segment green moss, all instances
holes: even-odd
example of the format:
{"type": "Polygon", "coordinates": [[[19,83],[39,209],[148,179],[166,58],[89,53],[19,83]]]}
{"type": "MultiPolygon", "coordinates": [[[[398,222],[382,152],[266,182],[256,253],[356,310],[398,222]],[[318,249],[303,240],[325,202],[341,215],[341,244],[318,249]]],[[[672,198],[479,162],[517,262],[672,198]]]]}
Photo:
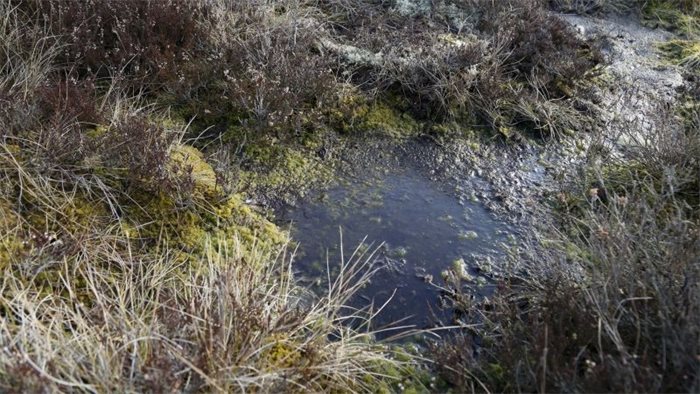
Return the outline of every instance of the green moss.
{"type": "MultiPolygon", "coordinates": [[[[25,233],[68,235],[79,234],[92,226],[106,223],[110,219],[111,214],[104,200],[90,195],[80,188],[70,189],[70,185],[59,183],[60,188],[53,188],[51,183],[39,183],[27,182],[26,177],[32,177],[33,165],[26,156],[29,152],[25,153],[19,145],[2,144],[0,161],[5,162],[11,168],[18,166],[22,169],[22,179],[18,178],[19,172],[8,172],[2,180],[1,186],[3,194],[0,198],[0,211],[3,234],[10,233],[22,226],[25,233]]],[[[95,130],[104,130],[99,127],[95,130]]]]}
{"type": "Polygon", "coordinates": [[[224,143],[238,143],[245,140],[248,130],[240,125],[239,122],[234,122],[234,124],[228,126],[221,136],[221,141],[224,143]]]}
{"type": "Polygon", "coordinates": [[[697,20],[700,18],[700,5],[694,0],[652,0],[645,2],[642,12],[645,23],[654,27],[661,27],[668,30],[675,30],[683,34],[696,34],[700,28],[700,21],[697,20]]]}
{"type": "Polygon", "coordinates": [[[659,26],[678,33],[679,38],[659,44],[661,50],[672,63],[685,67],[694,72],[700,71],[700,3],[681,0],[656,0],[647,2],[643,9],[643,13],[646,23],[655,26],[659,26]]]}
{"type": "Polygon", "coordinates": [[[9,269],[15,277],[32,284],[38,293],[44,295],[59,294],[65,297],[75,297],[86,305],[90,304],[90,292],[86,285],[86,281],[81,272],[74,272],[71,280],[72,292],[64,286],[63,275],[66,262],[74,267],[74,261],[81,261],[84,242],[93,238],[97,230],[101,236],[113,235],[113,229],[110,225],[113,221],[107,206],[102,200],[92,198],[82,193],[63,194],[59,193],[48,194],[38,198],[34,191],[26,190],[21,199],[12,200],[0,199],[0,269],[9,269]],[[46,201],[51,201],[51,206],[45,206],[46,201]]]}
{"type": "Polygon", "coordinates": [[[171,153],[171,170],[174,176],[179,178],[184,177],[189,177],[193,183],[193,193],[198,197],[215,197],[218,195],[216,174],[211,166],[205,161],[202,153],[194,147],[185,145],[179,145],[174,147],[171,153]]]}
{"type": "Polygon", "coordinates": [[[254,211],[242,201],[240,196],[232,196],[220,201],[199,201],[187,207],[181,207],[170,197],[162,194],[157,196],[143,195],[136,200],[139,206],[129,207],[127,218],[131,218],[131,228],[138,228],[139,238],[147,243],[153,244],[164,243],[175,249],[180,249],[192,255],[195,259],[203,253],[208,242],[212,242],[214,246],[223,246],[239,240],[244,251],[249,252],[253,250],[270,250],[285,243],[287,239],[287,235],[270,222],[254,211]]]}
{"type": "Polygon", "coordinates": [[[516,133],[512,127],[502,125],[498,127],[498,132],[503,136],[508,139],[512,138],[516,133]]]}
{"type": "Polygon", "coordinates": [[[109,127],[103,125],[99,125],[95,127],[87,130],[85,134],[85,136],[91,139],[95,140],[106,135],[109,130],[109,127]]]}
{"type": "Polygon", "coordinates": [[[458,234],[459,239],[464,240],[472,240],[478,238],[478,233],[475,231],[471,230],[469,231],[460,231],[458,234]]]}
{"type": "Polygon", "coordinates": [[[288,234],[279,229],[278,227],[253,210],[243,202],[241,195],[234,195],[224,202],[216,205],[214,208],[214,216],[209,219],[211,225],[215,226],[216,231],[213,232],[215,236],[215,241],[220,242],[229,242],[234,237],[241,239],[245,250],[252,251],[253,246],[259,250],[270,250],[286,243],[288,239],[288,234]]]}
{"type": "Polygon", "coordinates": [[[555,86],[559,91],[561,93],[568,98],[571,98],[576,96],[575,92],[572,86],[570,81],[562,80],[561,78],[557,78],[555,82],[555,86]]]}
{"type": "MultiPolygon", "coordinates": [[[[30,190],[26,183],[19,194],[19,180],[6,176],[2,185],[6,195],[0,197],[0,269],[24,256],[33,260],[35,253],[56,252],[65,248],[45,248],[45,237],[52,238],[64,245],[84,242],[97,234],[123,237],[124,244],[147,254],[153,247],[166,245],[173,250],[179,250],[188,255],[192,261],[200,260],[206,243],[212,241],[217,245],[240,240],[245,251],[260,250],[272,250],[287,242],[287,235],[244,203],[241,196],[224,196],[217,186],[215,173],[197,149],[186,146],[178,146],[173,149],[171,165],[175,176],[190,176],[193,186],[192,193],[183,201],[183,197],[137,189],[116,190],[111,196],[119,198],[108,203],[101,193],[89,193],[80,188],[67,193],[62,184],[60,189],[30,190]]],[[[113,187],[126,187],[118,182],[111,181],[113,187]]],[[[4,151],[15,149],[7,146],[4,151]]],[[[73,258],[69,253],[66,258],[73,258]]]]}
{"type": "Polygon", "coordinates": [[[690,70],[695,71],[700,71],[700,40],[688,40],[676,39],[660,44],[659,47],[666,57],[673,63],[680,66],[686,67],[690,70]]]}
{"type": "Polygon", "coordinates": [[[496,363],[487,363],[487,367],[485,372],[491,381],[499,382],[497,387],[502,387],[503,384],[506,383],[504,380],[506,376],[506,372],[504,368],[500,364],[496,363]]]}
{"type": "Polygon", "coordinates": [[[376,103],[366,107],[358,108],[356,115],[360,120],[359,129],[366,131],[383,133],[395,137],[409,136],[417,134],[420,130],[420,125],[411,116],[406,113],[401,113],[395,109],[383,103],[376,103]]]}
{"type": "Polygon", "coordinates": [[[238,174],[238,189],[246,191],[254,195],[262,194],[267,195],[273,195],[281,201],[291,200],[296,196],[302,196],[312,188],[330,183],[333,178],[333,171],[330,163],[323,161],[317,157],[315,152],[304,147],[293,144],[271,143],[264,141],[259,141],[246,147],[245,153],[248,158],[245,170],[241,170],[238,174]]]}
{"type": "Polygon", "coordinates": [[[593,255],[588,250],[584,250],[576,244],[572,242],[567,242],[563,245],[563,249],[568,259],[571,261],[596,265],[596,263],[593,259],[593,255]]]}
{"type": "Polygon", "coordinates": [[[399,258],[403,258],[404,257],[408,254],[408,250],[405,247],[399,246],[390,251],[391,256],[399,258]]]}
{"type": "Polygon", "coordinates": [[[369,366],[369,370],[379,375],[369,374],[364,376],[363,381],[366,386],[373,387],[373,392],[384,393],[395,393],[399,392],[418,393],[434,392],[437,388],[435,383],[436,379],[424,365],[416,360],[423,358],[422,352],[416,345],[409,343],[398,345],[393,345],[385,350],[392,352],[392,357],[396,362],[376,362],[369,366]]]}
{"type": "Polygon", "coordinates": [[[332,128],[341,132],[377,133],[397,137],[404,137],[414,135],[422,131],[422,125],[406,112],[406,98],[397,95],[384,97],[381,101],[371,102],[361,93],[349,87],[347,91],[343,92],[334,106],[326,111],[326,116],[332,128]]]}
{"type": "Polygon", "coordinates": [[[466,120],[462,121],[456,121],[455,120],[432,124],[430,127],[430,131],[436,138],[460,138],[464,140],[473,140],[480,134],[475,130],[464,125],[473,123],[475,122],[466,120]]]}
{"type": "Polygon", "coordinates": [[[281,368],[290,368],[298,365],[301,360],[302,362],[302,355],[297,346],[294,345],[292,341],[283,334],[275,334],[268,340],[272,343],[263,354],[264,364],[267,365],[270,371],[277,371],[281,368]]]}
{"type": "Polygon", "coordinates": [[[55,205],[49,209],[42,205],[43,201],[35,201],[28,196],[24,204],[28,209],[22,215],[31,227],[31,231],[39,233],[55,234],[58,236],[79,239],[81,234],[85,234],[95,227],[99,228],[107,225],[112,220],[110,211],[103,200],[95,200],[89,196],[81,194],[76,194],[54,199],[55,205]]]}
{"type": "Polygon", "coordinates": [[[451,269],[455,276],[460,279],[466,281],[471,281],[475,279],[469,274],[467,265],[463,258],[460,258],[453,261],[452,264],[451,269]]]}
{"type": "Polygon", "coordinates": [[[121,225],[124,233],[129,239],[140,241],[144,246],[166,244],[172,249],[180,250],[193,256],[193,260],[203,252],[208,242],[212,242],[216,246],[230,243],[234,240],[240,240],[245,251],[250,251],[254,248],[273,248],[286,242],[287,235],[245,204],[240,195],[225,196],[218,185],[216,175],[213,169],[204,159],[203,154],[194,147],[181,145],[173,148],[171,156],[171,169],[175,177],[188,176],[193,186],[192,193],[183,201],[181,196],[137,190],[130,192],[129,197],[121,201],[123,214],[121,225]]]}

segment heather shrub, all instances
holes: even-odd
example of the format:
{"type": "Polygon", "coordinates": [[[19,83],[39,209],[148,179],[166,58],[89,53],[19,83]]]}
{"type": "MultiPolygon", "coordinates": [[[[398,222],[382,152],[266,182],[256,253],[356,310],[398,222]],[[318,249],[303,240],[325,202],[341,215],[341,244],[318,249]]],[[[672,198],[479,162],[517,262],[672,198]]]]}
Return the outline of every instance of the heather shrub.
{"type": "Polygon", "coordinates": [[[37,101],[35,113],[38,130],[24,130],[19,134],[37,133],[36,142],[41,149],[40,155],[53,164],[70,165],[76,165],[96,148],[86,133],[87,129],[96,127],[106,119],[95,103],[98,97],[93,80],[58,79],[48,81],[36,91],[37,101]]]}
{"type": "Polygon", "coordinates": [[[205,35],[199,26],[199,20],[207,13],[202,3],[171,0],[161,1],[115,0],[93,0],[82,2],[52,0],[48,1],[18,1],[18,6],[28,21],[49,27],[50,33],[63,44],[55,61],[60,66],[81,77],[86,76],[107,77],[122,76],[131,80],[134,88],[152,90],[168,83],[177,83],[185,78],[186,65],[193,60],[193,53],[198,49],[205,35]]]}
{"type": "Polygon", "coordinates": [[[225,94],[247,114],[247,120],[253,123],[253,127],[299,132],[302,125],[316,121],[320,107],[328,103],[328,98],[335,88],[335,79],[330,66],[330,61],[319,52],[315,45],[321,27],[310,21],[303,21],[303,16],[298,10],[294,13],[288,9],[282,20],[272,21],[264,19],[260,21],[252,22],[229,49],[227,66],[231,68],[224,70],[227,85],[225,94]]]}
{"type": "MultiPolygon", "coordinates": [[[[293,283],[291,260],[286,251],[287,235],[250,208],[239,196],[223,193],[216,174],[201,151],[181,142],[187,125],[151,103],[158,95],[175,92],[177,99],[191,98],[212,86],[229,91],[246,119],[256,114],[242,97],[255,91],[256,85],[226,80],[223,73],[216,77],[216,60],[203,59],[203,74],[179,94],[175,91],[181,65],[196,42],[180,40],[195,16],[197,3],[92,1],[82,4],[59,1],[24,3],[1,1],[0,6],[0,49],[3,55],[0,72],[0,271],[0,348],[0,391],[282,391],[297,390],[328,391],[386,389],[404,376],[403,363],[395,360],[389,347],[372,341],[373,333],[346,327],[345,303],[376,269],[372,255],[359,250],[342,263],[341,274],[331,280],[328,297],[311,298],[293,283]],[[142,85],[146,94],[136,94],[142,85]]],[[[288,75],[305,65],[303,57],[288,61],[311,42],[310,34],[296,48],[291,23],[283,26],[272,43],[254,35],[257,28],[251,21],[249,35],[227,48],[245,59],[226,58],[242,70],[261,70],[271,81],[260,96],[268,111],[254,121],[285,121],[286,109],[311,108],[318,104],[300,86],[314,83],[309,76],[288,75]],[[282,48],[282,58],[265,52],[282,48]],[[283,62],[268,69],[266,62],[283,62]]],[[[355,319],[372,319],[371,311],[354,311],[355,319]]]]}
{"type": "Polygon", "coordinates": [[[497,67],[490,67],[486,72],[490,77],[483,77],[475,89],[480,99],[475,103],[491,126],[502,132],[512,132],[514,128],[534,129],[546,133],[557,133],[559,128],[571,128],[579,116],[569,101],[573,99],[577,81],[581,79],[603,60],[599,50],[592,44],[581,40],[564,21],[548,12],[540,1],[521,0],[499,2],[479,1],[469,2],[466,6],[473,18],[477,34],[490,39],[490,50],[501,53],[497,67]],[[557,112],[563,112],[561,117],[551,117],[557,112]]]}
{"type": "Polygon", "coordinates": [[[504,45],[508,55],[504,60],[508,72],[514,79],[530,83],[537,89],[544,91],[547,98],[559,98],[568,96],[571,83],[581,78],[584,74],[603,59],[588,42],[581,41],[566,22],[549,13],[536,1],[506,1],[493,3],[497,5],[491,9],[484,5],[480,6],[486,10],[478,23],[482,32],[504,39],[504,45]]]}
{"type": "MultiPolygon", "coordinates": [[[[217,137],[229,130],[254,131],[251,136],[256,138],[271,134],[281,138],[300,133],[302,129],[312,129],[322,123],[321,110],[336,89],[335,76],[331,68],[331,59],[318,50],[317,40],[325,35],[321,21],[315,19],[315,8],[295,1],[271,2],[242,1],[238,2],[208,2],[207,17],[202,20],[202,29],[207,31],[207,43],[198,64],[196,71],[188,81],[187,95],[165,95],[167,104],[173,105],[181,116],[189,120],[194,119],[194,133],[206,129],[205,137],[217,137]]],[[[228,135],[227,138],[235,138],[239,135],[228,135]]]]}
{"type": "Polygon", "coordinates": [[[4,39],[1,48],[5,59],[0,76],[0,97],[5,104],[0,112],[4,141],[18,146],[21,151],[34,157],[29,164],[48,176],[53,175],[70,183],[97,172],[104,181],[129,183],[130,187],[169,192],[184,188],[188,181],[177,180],[169,172],[169,149],[180,133],[163,126],[164,122],[135,98],[131,98],[136,78],[141,85],[148,79],[164,83],[172,77],[165,74],[176,69],[194,43],[190,38],[196,34],[185,26],[197,16],[190,3],[137,2],[131,3],[103,1],[88,2],[84,6],[71,2],[7,2],[2,3],[4,14],[1,29],[4,39]],[[142,29],[134,29],[134,24],[143,24],[142,29]],[[182,21],[167,21],[182,16],[182,21]]]}
{"type": "Polygon", "coordinates": [[[367,6],[369,18],[377,20],[377,24],[353,23],[351,17],[361,7],[353,7],[357,3],[326,2],[324,9],[332,15],[344,14],[345,18],[339,17],[338,35],[331,38],[340,41],[327,43],[326,47],[340,56],[341,73],[378,100],[388,102],[420,119],[435,121],[458,119],[474,124],[479,121],[509,137],[515,135],[517,128],[535,130],[545,135],[555,134],[561,129],[576,129],[580,115],[571,102],[578,81],[603,60],[594,45],[580,40],[566,23],[548,12],[540,1],[520,0],[502,2],[480,1],[434,2],[430,12],[405,16],[395,9],[379,5],[367,6]]]}
{"type": "Polygon", "coordinates": [[[52,173],[69,178],[79,177],[98,170],[103,177],[126,181],[134,188],[171,193],[183,188],[187,181],[173,176],[169,167],[171,146],[181,137],[181,130],[177,125],[165,128],[166,121],[141,105],[138,99],[128,99],[114,91],[111,96],[99,96],[91,79],[74,80],[49,81],[36,92],[36,104],[30,109],[25,107],[34,119],[27,123],[36,125],[34,129],[19,129],[13,132],[5,132],[5,141],[16,145],[34,158],[31,165],[48,175],[52,173]]]}

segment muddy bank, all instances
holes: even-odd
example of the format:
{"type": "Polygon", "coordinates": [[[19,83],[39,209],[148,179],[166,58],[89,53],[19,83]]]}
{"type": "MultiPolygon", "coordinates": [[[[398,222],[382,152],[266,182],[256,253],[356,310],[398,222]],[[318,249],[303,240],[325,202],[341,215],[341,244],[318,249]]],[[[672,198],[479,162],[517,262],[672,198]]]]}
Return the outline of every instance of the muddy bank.
{"type": "Polygon", "coordinates": [[[656,29],[645,26],[634,16],[597,18],[589,16],[561,15],[561,17],[573,26],[583,38],[599,43],[606,58],[606,64],[594,86],[597,102],[595,108],[597,113],[598,131],[604,142],[613,147],[622,150],[646,143],[650,135],[656,130],[666,130],[678,125],[679,120],[659,115],[676,105],[677,98],[685,83],[681,68],[673,65],[664,57],[659,48],[660,44],[675,38],[674,34],[662,29],[656,29]]]}

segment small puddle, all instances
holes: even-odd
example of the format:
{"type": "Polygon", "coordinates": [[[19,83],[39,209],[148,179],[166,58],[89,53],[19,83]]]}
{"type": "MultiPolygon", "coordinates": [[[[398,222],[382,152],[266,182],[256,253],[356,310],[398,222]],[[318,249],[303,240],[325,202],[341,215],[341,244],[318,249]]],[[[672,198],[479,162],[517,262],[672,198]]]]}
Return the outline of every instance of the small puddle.
{"type": "Polygon", "coordinates": [[[294,265],[299,281],[318,293],[323,293],[327,282],[326,255],[333,275],[337,270],[340,260],[340,243],[339,228],[342,228],[344,249],[347,257],[366,236],[367,242],[384,243],[378,256],[390,262],[389,268],[381,270],[351,301],[353,307],[363,307],[373,303],[376,307],[382,305],[394,294],[391,301],[374,320],[374,329],[381,328],[401,320],[400,325],[413,325],[419,328],[433,327],[436,317],[450,324],[450,311],[442,311],[440,307],[440,289],[429,282],[442,286],[444,282],[440,274],[452,266],[455,260],[464,259],[468,273],[470,290],[476,295],[486,295],[492,291],[493,282],[490,276],[477,268],[474,260],[480,256],[493,256],[502,253],[499,245],[507,239],[510,230],[506,224],[497,220],[479,203],[468,202],[460,204],[457,198],[444,191],[417,170],[409,166],[389,170],[361,179],[346,180],[343,184],[317,195],[298,206],[289,208],[278,213],[281,223],[291,225],[292,238],[300,244],[294,265]]]}

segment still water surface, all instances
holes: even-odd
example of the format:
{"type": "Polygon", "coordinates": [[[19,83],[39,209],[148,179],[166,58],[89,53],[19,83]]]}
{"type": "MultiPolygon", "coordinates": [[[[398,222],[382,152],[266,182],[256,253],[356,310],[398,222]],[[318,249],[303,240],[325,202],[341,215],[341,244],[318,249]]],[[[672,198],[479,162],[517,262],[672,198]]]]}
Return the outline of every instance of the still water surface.
{"type": "Polygon", "coordinates": [[[377,257],[390,264],[373,277],[370,284],[362,289],[351,301],[353,307],[362,307],[372,303],[376,306],[383,305],[393,293],[393,298],[374,321],[374,328],[382,328],[401,320],[400,325],[413,325],[419,328],[432,327],[436,317],[449,324],[449,313],[440,309],[440,290],[436,285],[443,286],[442,272],[453,266],[455,260],[463,259],[469,276],[474,277],[467,284],[477,296],[488,293],[492,283],[488,276],[476,269],[473,259],[486,255],[498,255],[509,231],[508,225],[495,219],[479,202],[461,201],[409,165],[375,174],[346,180],[339,186],[318,194],[299,206],[288,208],[277,215],[282,224],[290,225],[293,239],[300,243],[294,266],[298,279],[316,292],[322,293],[327,285],[327,258],[333,275],[338,268],[340,260],[340,228],[341,230],[346,258],[365,237],[376,246],[384,243],[377,257]]]}

